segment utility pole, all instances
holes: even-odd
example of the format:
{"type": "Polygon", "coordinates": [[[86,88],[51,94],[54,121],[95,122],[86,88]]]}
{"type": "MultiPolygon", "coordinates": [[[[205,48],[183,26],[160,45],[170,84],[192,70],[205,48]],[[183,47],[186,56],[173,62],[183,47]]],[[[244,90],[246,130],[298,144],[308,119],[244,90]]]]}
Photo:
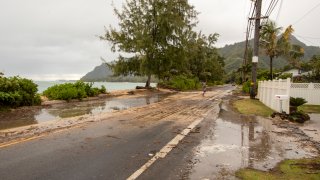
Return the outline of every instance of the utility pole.
{"type": "Polygon", "coordinates": [[[261,14],[261,12],[262,0],[256,0],[256,4],[255,2],[256,8],[255,26],[254,39],[254,45],[252,63],[252,83],[253,83],[251,87],[250,98],[253,99],[254,99],[257,93],[256,91],[257,87],[257,68],[259,53],[259,48],[260,30],[261,14]]]}

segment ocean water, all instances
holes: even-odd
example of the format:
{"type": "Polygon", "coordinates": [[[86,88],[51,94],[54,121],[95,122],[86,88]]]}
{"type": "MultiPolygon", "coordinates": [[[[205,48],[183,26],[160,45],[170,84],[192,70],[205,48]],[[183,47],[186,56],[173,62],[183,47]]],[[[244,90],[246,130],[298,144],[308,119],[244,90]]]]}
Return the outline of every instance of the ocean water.
{"type": "MultiPolygon", "coordinates": [[[[100,89],[101,85],[103,85],[105,86],[108,92],[109,92],[117,90],[126,90],[135,89],[137,85],[138,86],[145,86],[145,83],[141,83],[123,82],[94,82],[93,87],[99,87],[100,89]]],[[[66,81],[38,81],[34,81],[38,86],[38,93],[41,93],[49,87],[53,86],[53,85],[66,83],[66,81]]],[[[151,83],[152,88],[153,87],[156,87],[157,84],[155,83],[151,83]]],[[[73,81],[67,81],[67,82],[71,82],[73,81]]]]}

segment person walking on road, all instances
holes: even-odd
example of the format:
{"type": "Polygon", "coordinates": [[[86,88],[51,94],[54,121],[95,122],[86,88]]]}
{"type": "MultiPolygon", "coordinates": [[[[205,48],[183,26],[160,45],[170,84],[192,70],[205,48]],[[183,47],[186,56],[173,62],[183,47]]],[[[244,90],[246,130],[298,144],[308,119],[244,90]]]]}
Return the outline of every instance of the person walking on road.
{"type": "Polygon", "coordinates": [[[202,96],[204,97],[206,92],[206,88],[207,88],[206,82],[203,82],[202,85],[202,89],[203,91],[202,96]]]}

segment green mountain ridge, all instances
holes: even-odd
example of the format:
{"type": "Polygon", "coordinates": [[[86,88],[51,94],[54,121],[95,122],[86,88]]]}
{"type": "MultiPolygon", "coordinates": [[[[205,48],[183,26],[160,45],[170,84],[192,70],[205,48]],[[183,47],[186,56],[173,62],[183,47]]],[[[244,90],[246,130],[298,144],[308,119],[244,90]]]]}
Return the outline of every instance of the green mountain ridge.
{"type": "Polygon", "coordinates": [[[145,77],[127,76],[113,76],[113,72],[112,71],[106,64],[102,63],[101,65],[95,67],[92,71],[88,72],[85,76],[83,76],[80,80],[87,82],[97,82],[101,81],[114,82],[146,82],[147,78],[145,77]]]}
{"type": "Polygon", "coordinates": [[[95,67],[92,71],[89,72],[84,76],[79,80],[90,82],[93,81],[102,81],[106,80],[106,78],[111,76],[113,75],[112,70],[105,65],[106,64],[102,64],[100,65],[95,67]]]}
{"type": "MultiPolygon", "coordinates": [[[[145,77],[125,76],[127,77],[121,76],[117,77],[113,76],[112,70],[103,63],[101,65],[97,66],[91,71],[81,78],[82,81],[91,82],[98,81],[121,82],[145,82],[147,78],[145,77]]],[[[225,58],[225,72],[228,73],[238,69],[242,65],[245,47],[245,41],[241,41],[243,42],[238,42],[218,49],[219,53],[225,58]]],[[[292,35],[291,40],[292,44],[296,44],[301,46],[305,51],[305,55],[302,61],[309,61],[312,56],[320,53],[320,48],[315,46],[308,46],[293,36],[292,35]]],[[[258,67],[260,69],[269,69],[269,57],[265,56],[263,51],[261,48],[260,53],[258,67]]],[[[277,69],[281,68],[288,64],[284,58],[280,57],[281,58],[276,58],[273,62],[273,67],[277,69]]],[[[250,40],[249,43],[252,48],[253,40],[250,40]]]]}
{"type": "MultiPolygon", "coordinates": [[[[226,73],[230,73],[232,71],[236,70],[240,67],[241,67],[243,61],[245,46],[245,41],[241,41],[243,42],[238,42],[218,49],[219,53],[225,58],[225,71],[226,73]]],[[[296,37],[292,36],[291,39],[291,43],[293,44],[300,45],[305,50],[305,54],[302,60],[306,62],[310,60],[310,59],[313,55],[320,54],[320,48],[315,46],[308,46],[302,42],[297,39],[296,37]]],[[[258,67],[260,69],[265,69],[269,68],[269,57],[265,56],[263,51],[264,50],[260,49],[260,53],[258,67]]],[[[273,67],[277,69],[282,68],[286,65],[288,65],[287,60],[282,57],[274,59],[273,63],[273,67]]],[[[250,40],[249,43],[250,46],[253,47],[253,40],[250,40]]]]}

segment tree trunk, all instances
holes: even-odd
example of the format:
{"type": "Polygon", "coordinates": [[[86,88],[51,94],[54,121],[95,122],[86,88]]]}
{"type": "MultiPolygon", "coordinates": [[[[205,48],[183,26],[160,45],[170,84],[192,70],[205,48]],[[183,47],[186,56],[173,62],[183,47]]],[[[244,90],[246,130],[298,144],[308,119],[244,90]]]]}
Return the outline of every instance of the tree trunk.
{"type": "Polygon", "coordinates": [[[148,79],[147,79],[145,87],[148,88],[150,88],[151,76],[151,74],[149,74],[148,77],[148,79]]]}
{"type": "Polygon", "coordinates": [[[273,57],[270,57],[270,77],[272,81],[273,79],[273,74],[272,69],[273,57]]]}

